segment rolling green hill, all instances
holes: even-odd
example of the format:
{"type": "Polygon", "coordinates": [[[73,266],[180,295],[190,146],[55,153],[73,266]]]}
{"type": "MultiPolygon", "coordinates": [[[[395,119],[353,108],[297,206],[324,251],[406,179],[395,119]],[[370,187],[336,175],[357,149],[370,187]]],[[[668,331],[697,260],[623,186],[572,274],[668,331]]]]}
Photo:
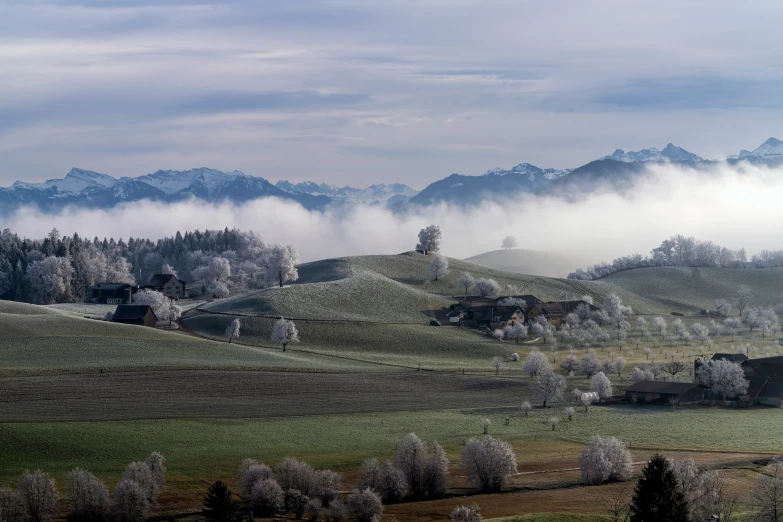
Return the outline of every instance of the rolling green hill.
{"type": "Polygon", "coordinates": [[[566,254],[551,252],[522,249],[502,249],[481,254],[467,258],[466,261],[509,272],[549,277],[565,277],[577,267],[587,264],[582,260],[573,259],[566,254]]]}

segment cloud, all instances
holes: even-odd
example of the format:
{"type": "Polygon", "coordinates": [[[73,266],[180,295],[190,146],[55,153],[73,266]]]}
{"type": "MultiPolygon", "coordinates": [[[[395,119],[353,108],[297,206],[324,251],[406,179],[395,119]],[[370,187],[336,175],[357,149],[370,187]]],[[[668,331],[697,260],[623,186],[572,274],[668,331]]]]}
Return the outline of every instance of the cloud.
{"type": "Polygon", "coordinates": [[[469,210],[443,205],[400,216],[380,207],[361,206],[322,213],[309,211],[296,204],[274,199],[257,200],[243,205],[211,205],[194,201],[169,205],[147,202],[135,203],[108,210],[70,210],[54,216],[27,207],[5,220],[4,225],[25,237],[42,237],[55,226],[64,234],[78,233],[84,237],[147,237],[155,239],[185,230],[232,227],[254,230],[268,242],[298,245],[303,261],[360,254],[393,254],[413,249],[419,229],[433,223],[442,227],[445,255],[462,258],[499,248],[502,238],[510,234],[519,240],[520,248],[566,253],[583,266],[633,253],[647,253],[664,239],[676,234],[690,235],[736,249],[744,246],[750,253],[783,248],[783,230],[774,225],[783,221],[783,178],[780,171],[747,167],[743,172],[722,164],[706,171],[654,165],[631,192],[621,195],[602,189],[579,201],[566,202],[555,197],[522,196],[505,203],[491,203],[469,210]]]}

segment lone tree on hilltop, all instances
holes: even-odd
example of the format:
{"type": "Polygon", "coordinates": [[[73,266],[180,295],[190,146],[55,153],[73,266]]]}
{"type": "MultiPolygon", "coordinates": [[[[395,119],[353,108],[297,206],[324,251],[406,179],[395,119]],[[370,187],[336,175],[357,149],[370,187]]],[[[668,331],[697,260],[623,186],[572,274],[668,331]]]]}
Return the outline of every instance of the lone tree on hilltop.
{"type": "Polygon", "coordinates": [[[228,339],[229,345],[233,339],[236,339],[240,337],[240,322],[238,318],[234,318],[225,331],[225,335],[228,339]]]}
{"type": "Polygon", "coordinates": [[[271,340],[274,342],[279,342],[282,346],[284,353],[286,348],[289,343],[296,343],[300,341],[298,331],[295,326],[294,322],[281,317],[275,324],[272,331],[271,340]]]}
{"type": "Polygon", "coordinates": [[[659,454],[655,454],[642,471],[643,475],[637,483],[631,505],[631,522],[656,522],[660,521],[675,522],[688,522],[688,506],[672,468],[670,462],[659,454]]]}
{"type": "Polygon", "coordinates": [[[261,264],[265,270],[264,275],[266,284],[269,286],[276,284],[282,288],[285,282],[298,280],[298,271],[296,267],[299,261],[299,255],[295,246],[291,245],[282,246],[276,244],[272,249],[266,252],[261,259],[261,264]]]}
{"type": "Polygon", "coordinates": [[[438,281],[442,277],[449,273],[449,268],[448,259],[444,256],[437,254],[432,259],[429,264],[427,268],[427,273],[434,281],[438,281]]]}
{"type": "Polygon", "coordinates": [[[467,272],[463,272],[458,278],[458,282],[461,287],[464,288],[466,298],[471,287],[472,288],[476,281],[471,274],[467,272]]]}
{"type": "Polygon", "coordinates": [[[517,247],[518,243],[515,237],[509,235],[504,238],[502,242],[502,248],[505,249],[513,249],[517,247]]]}
{"type": "Polygon", "coordinates": [[[420,231],[418,236],[419,241],[416,247],[417,250],[421,250],[427,252],[439,252],[441,248],[442,238],[442,234],[440,228],[435,225],[430,225],[420,231]]]}

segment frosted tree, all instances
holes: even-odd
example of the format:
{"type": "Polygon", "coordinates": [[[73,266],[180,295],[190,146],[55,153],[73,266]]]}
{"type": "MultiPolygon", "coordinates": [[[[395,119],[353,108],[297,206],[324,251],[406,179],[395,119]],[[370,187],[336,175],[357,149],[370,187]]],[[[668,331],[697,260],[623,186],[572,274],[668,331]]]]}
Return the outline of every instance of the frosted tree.
{"type": "Polygon", "coordinates": [[[744,311],[748,306],[753,296],[752,291],[750,288],[742,284],[738,289],[735,295],[734,300],[734,305],[738,308],[739,316],[742,317],[744,311]]]}
{"type": "Polygon", "coordinates": [[[496,439],[491,436],[486,436],[480,439],[472,439],[467,442],[462,453],[462,462],[466,470],[468,482],[477,485],[481,490],[495,492],[500,491],[505,484],[509,476],[517,472],[516,458],[511,446],[507,442],[496,439]]]}
{"type": "Polygon", "coordinates": [[[664,371],[670,374],[675,382],[677,379],[677,375],[682,372],[686,370],[688,366],[683,362],[679,360],[671,359],[673,360],[668,361],[661,366],[664,371]]]}
{"type": "Polygon", "coordinates": [[[273,326],[273,330],[271,336],[271,341],[281,343],[284,353],[288,344],[300,342],[298,332],[293,321],[280,317],[273,326]]]}
{"type": "Polygon", "coordinates": [[[505,338],[509,339],[513,339],[518,344],[520,339],[526,339],[528,335],[528,330],[526,326],[521,323],[516,323],[516,321],[513,325],[509,325],[505,327],[503,331],[505,338]]]}
{"type": "Polygon", "coordinates": [[[770,464],[766,466],[756,479],[749,495],[748,502],[748,506],[751,511],[751,520],[758,521],[762,521],[777,522],[783,520],[783,462],[774,459],[770,464]]]}
{"type": "Polygon", "coordinates": [[[710,336],[710,332],[708,327],[699,323],[695,323],[691,325],[691,332],[695,338],[703,344],[704,342],[709,340],[710,336]]]}
{"type": "Polygon", "coordinates": [[[551,372],[552,367],[546,355],[537,350],[533,350],[526,358],[522,365],[522,370],[533,378],[547,372],[551,372]]]}
{"type": "Polygon", "coordinates": [[[460,287],[464,289],[465,294],[466,298],[470,290],[475,284],[475,280],[471,274],[467,272],[463,272],[458,278],[458,282],[460,287]]]}
{"type": "Polygon", "coordinates": [[[737,396],[744,395],[747,391],[749,383],[745,376],[743,369],[740,365],[731,361],[723,360],[710,360],[700,366],[696,373],[696,383],[709,388],[712,393],[719,395],[724,399],[737,396]]]}
{"type": "Polygon", "coordinates": [[[483,297],[494,297],[500,293],[500,286],[495,280],[491,279],[482,279],[475,280],[474,288],[479,295],[483,297]]]}
{"type": "Polygon", "coordinates": [[[527,417],[532,409],[532,406],[530,402],[526,400],[527,401],[524,401],[520,407],[520,411],[527,417]]]}
{"type": "Polygon", "coordinates": [[[729,330],[731,334],[733,339],[737,330],[742,326],[742,321],[738,318],[734,317],[730,317],[724,321],[724,325],[728,331],[729,330]]]}
{"type": "Polygon", "coordinates": [[[625,368],[627,364],[624,358],[622,357],[617,357],[613,364],[615,370],[617,371],[618,377],[622,377],[622,373],[625,368]]]}
{"type": "Polygon", "coordinates": [[[272,516],[282,512],[285,505],[285,496],[284,491],[276,481],[270,479],[266,480],[261,480],[255,483],[252,489],[249,501],[250,506],[254,513],[263,516],[272,516]]]}
{"type": "Polygon", "coordinates": [[[222,281],[215,281],[211,286],[211,291],[212,295],[216,298],[221,299],[229,297],[230,293],[229,287],[227,283],[222,281]]]}
{"type": "Polygon", "coordinates": [[[30,264],[26,269],[25,280],[31,303],[44,305],[72,301],[71,289],[74,276],[74,271],[69,258],[51,256],[30,264]]]}
{"type": "Polygon", "coordinates": [[[425,443],[414,433],[409,433],[396,455],[396,462],[397,466],[403,473],[412,494],[418,497],[422,496],[425,491],[425,476],[427,460],[427,448],[425,443]]]}
{"type": "Polygon", "coordinates": [[[591,439],[587,447],[583,450],[580,460],[581,479],[583,483],[592,485],[615,481],[622,481],[630,478],[632,471],[632,458],[630,450],[620,441],[614,437],[608,437],[604,438],[596,436],[591,439]]]}
{"type": "Polygon", "coordinates": [[[604,373],[599,371],[599,372],[592,376],[590,390],[593,392],[598,393],[600,399],[603,400],[612,396],[612,386],[610,380],[604,373]]]}
{"type": "Polygon", "coordinates": [[[714,302],[715,310],[717,314],[724,317],[728,317],[732,306],[730,302],[725,299],[716,299],[714,302]]]}
{"type": "Polygon", "coordinates": [[[117,485],[110,499],[110,511],[112,520],[119,522],[143,522],[146,518],[150,507],[148,501],[141,485],[132,480],[123,479],[117,485]]]}
{"type": "Polygon", "coordinates": [[[639,367],[635,367],[632,372],[631,377],[633,383],[636,383],[642,381],[654,380],[654,374],[648,370],[645,370],[639,367]]]}
{"type": "Polygon", "coordinates": [[[178,274],[176,270],[169,264],[168,263],[164,263],[161,268],[161,273],[164,274],[168,274],[173,275],[178,278],[178,274]]]}
{"type": "Polygon", "coordinates": [[[108,517],[109,503],[108,491],[103,482],[93,475],[85,470],[77,468],[68,473],[68,493],[70,508],[69,519],[78,520],[104,520],[108,517]]]}
{"type": "Polygon", "coordinates": [[[505,249],[512,249],[517,248],[518,244],[517,240],[512,236],[507,236],[503,239],[502,244],[502,248],[505,249]]]}
{"type": "Polygon", "coordinates": [[[571,422],[574,414],[575,414],[575,410],[573,407],[569,406],[564,409],[564,413],[566,416],[569,422],[571,422]]]}
{"type": "Polygon", "coordinates": [[[495,329],[492,333],[492,338],[498,341],[502,341],[504,338],[504,331],[500,329],[495,329]]]}
{"type": "Polygon", "coordinates": [[[429,263],[427,267],[427,273],[434,281],[438,281],[442,277],[443,277],[449,273],[449,268],[448,259],[444,256],[437,254],[432,259],[429,263]]]}
{"type": "Polygon", "coordinates": [[[171,299],[160,292],[149,289],[142,289],[135,293],[133,299],[133,303],[139,305],[149,305],[159,322],[163,323],[167,322],[171,324],[176,320],[180,318],[182,311],[180,307],[171,299]]]}
{"type": "Polygon", "coordinates": [[[56,515],[59,504],[59,495],[55,486],[55,482],[53,478],[39,469],[34,472],[25,471],[17,487],[17,490],[25,508],[30,522],[41,522],[51,519],[56,515]]]}
{"type": "Polygon", "coordinates": [[[435,225],[430,225],[420,231],[418,236],[419,241],[416,247],[417,250],[422,250],[428,252],[439,252],[441,248],[442,236],[440,228],[435,225]]]}
{"type": "Polygon", "coordinates": [[[474,503],[473,505],[467,506],[462,505],[455,508],[450,515],[451,520],[457,522],[482,522],[482,518],[480,514],[480,510],[478,505],[474,503]]]}
{"type": "Polygon", "coordinates": [[[275,479],[274,473],[270,467],[264,464],[260,464],[256,461],[252,459],[245,459],[240,470],[239,484],[242,497],[246,499],[250,498],[254,484],[262,480],[275,479]]]}
{"type": "Polygon", "coordinates": [[[653,326],[659,333],[659,334],[663,340],[667,330],[667,324],[665,319],[661,316],[655,316],[652,321],[653,326]]]}
{"type": "Polygon", "coordinates": [[[581,360],[579,368],[580,372],[588,378],[592,378],[595,374],[599,372],[602,366],[601,362],[598,358],[596,353],[592,349],[588,351],[586,356],[581,360]]]}
{"type": "Polygon", "coordinates": [[[374,522],[379,521],[384,509],[380,496],[372,490],[368,488],[362,491],[355,490],[350,494],[347,500],[347,506],[348,510],[357,522],[374,522]]]}
{"type": "Polygon", "coordinates": [[[295,246],[291,245],[282,246],[276,244],[272,249],[263,256],[261,263],[265,270],[265,281],[268,286],[275,285],[283,287],[284,283],[298,280],[298,271],[296,266],[299,262],[299,255],[295,246]]]}
{"type": "Polygon", "coordinates": [[[765,326],[769,327],[773,320],[777,321],[776,315],[773,311],[768,312],[759,307],[750,309],[746,315],[745,322],[751,334],[755,328],[764,329],[765,326]]]}
{"type": "Polygon", "coordinates": [[[221,283],[228,285],[229,278],[231,275],[231,265],[230,260],[224,257],[217,256],[208,259],[206,263],[193,271],[193,275],[198,279],[202,279],[207,288],[208,292],[213,294],[217,294],[216,290],[218,290],[217,285],[221,283]]]}
{"type": "Polygon", "coordinates": [[[566,357],[560,364],[560,368],[564,370],[567,374],[578,371],[579,367],[579,361],[575,353],[571,352],[566,357]]]}
{"type": "Polygon", "coordinates": [[[430,451],[426,465],[424,477],[424,490],[427,497],[432,498],[442,497],[446,493],[449,473],[448,469],[449,461],[444,450],[440,444],[433,442],[431,451],[430,451]]]}
{"type": "Polygon", "coordinates": [[[501,356],[494,356],[490,361],[490,363],[491,367],[495,370],[495,374],[498,375],[499,374],[499,370],[502,365],[503,360],[501,356]]]}
{"type": "Polygon", "coordinates": [[[537,398],[542,401],[542,407],[546,407],[549,401],[561,400],[564,393],[567,387],[565,377],[551,372],[546,372],[535,378],[531,384],[532,391],[537,398]]]}
{"type": "Polygon", "coordinates": [[[229,344],[235,339],[240,338],[240,322],[238,318],[234,318],[227,328],[225,332],[225,336],[228,340],[229,344]]]}
{"type": "Polygon", "coordinates": [[[23,502],[21,497],[17,491],[7,487],[0,487],[0,519],[4,522],[25,522],[28,520],[26,507],[23,502]]]}

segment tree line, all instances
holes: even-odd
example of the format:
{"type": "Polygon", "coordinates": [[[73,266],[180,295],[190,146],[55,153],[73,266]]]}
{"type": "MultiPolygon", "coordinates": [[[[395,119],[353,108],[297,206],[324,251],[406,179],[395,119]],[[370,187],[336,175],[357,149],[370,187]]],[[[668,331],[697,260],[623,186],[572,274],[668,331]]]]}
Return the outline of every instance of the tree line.
{"type": "Polygon", "coordinates": [[[298,252],[293,245],[269,245],[252,232],[244,232],[234,229],[177,232],[174,236],[156,240],[130,237],[126,243],[123,239],[85,239],[76,234],[64,236],[55,228],[42,240],[23,238],[7,229],[0,232],[0,299],[45,304],[79,301],[85,299],[87,288],[101,282],[144,284],[153,275],[159,273],[173,274],[188,282],[201,281],[201,290],[220,298],[245,289],[284,284],[297,279],[298,252]]]}
{"type": "Polygon", "coordinates": [[[701,267],[756,268],[783,267],[783,250],[764,250],[748,258],[745,248],[734,250],[716,244],[710,241],[703,241],[681,235],[677,235],[665,240],[648,255],[635,254],[618,258],[609,263],[600,263],[584,269],[578,269],[568,275],[568,279],[585,280],[595,280],[620,271],[640,268],[666,266],[701,267]]]}

